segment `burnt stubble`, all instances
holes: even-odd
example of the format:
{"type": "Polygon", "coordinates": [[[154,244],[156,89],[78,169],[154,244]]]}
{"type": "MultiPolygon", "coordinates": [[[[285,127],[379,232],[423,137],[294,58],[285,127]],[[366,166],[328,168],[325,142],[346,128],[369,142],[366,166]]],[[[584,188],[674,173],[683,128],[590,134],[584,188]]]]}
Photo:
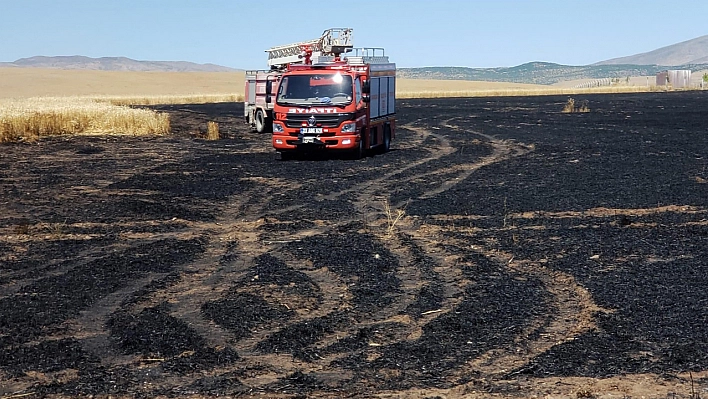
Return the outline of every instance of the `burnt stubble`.
{"type": "Polygon", "coordinates": [[[647,390],[661,397],[686,384],[689,371],[699,393],[708,384],[708,138],[708,92],[691,92],[576,96],[591,109],[586,113],[561,113],[566,96],[399,100],[398,128],[392,151],[355,160],[344,157],[315,156],[284,162],[270,148],[269,137],[248,131],[242,122],[242,104],[155,106],[172,116],[173,135],[164,138],[52,137],[33,144],[3,144],[0,152],[0,396],[32,394],[42,396],[111,395],[121,397],[252,395],[282,397],[364,396],[379,393],[405,394],[414,397],[497,394],[503,396],[586,392],[582,381],[612,381],[593,395],[636,384],[640,376],[657,376],[647,390]],[[219,122],[221,141],[201,140],[207,121],[219,122]],[[545,385],[550,378],[563,384],[545,385]]]}

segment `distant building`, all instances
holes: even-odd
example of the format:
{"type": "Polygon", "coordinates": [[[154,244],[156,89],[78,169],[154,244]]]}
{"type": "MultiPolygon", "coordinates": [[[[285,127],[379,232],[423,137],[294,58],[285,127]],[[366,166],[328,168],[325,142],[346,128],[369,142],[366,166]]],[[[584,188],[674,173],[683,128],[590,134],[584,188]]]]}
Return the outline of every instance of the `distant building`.
{"type": "Polygon", "coordinates": [[[674,88],[683,88],[690,87],[691,71],[689,70],[668,70],[660,72],[656,75],[656,86],[671,86],[674,88]]]}

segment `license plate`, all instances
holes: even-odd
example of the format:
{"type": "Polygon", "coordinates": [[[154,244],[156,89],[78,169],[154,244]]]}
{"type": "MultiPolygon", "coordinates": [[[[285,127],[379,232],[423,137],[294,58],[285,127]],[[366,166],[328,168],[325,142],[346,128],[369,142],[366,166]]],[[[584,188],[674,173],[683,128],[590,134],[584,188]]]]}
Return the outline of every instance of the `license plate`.
{"type": "Polygon", "coordinates": [[[323,132],[323,128],[301,128],[300,131],[300,133],[305,134],[316,134],[321,133],[323,132]]]}
{"type": "Polygon", "coordinates": [[[313,143],[315,142],[315,138],[313,137],[303,137],[302,139],[302,143],[304,144],[313,143]]]}

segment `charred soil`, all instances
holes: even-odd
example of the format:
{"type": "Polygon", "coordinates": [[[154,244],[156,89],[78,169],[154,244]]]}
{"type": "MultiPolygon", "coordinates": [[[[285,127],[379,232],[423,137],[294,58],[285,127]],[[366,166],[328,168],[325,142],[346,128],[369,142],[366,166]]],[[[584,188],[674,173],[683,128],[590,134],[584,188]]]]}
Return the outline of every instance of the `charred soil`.
{"type": "Polygon", "coordinates": [[[4,144],[0,153],[0,397],[204,397],[209,396],[471,398],[502,397],[708,397],[708,183],[708,92],[629,94],[583,96],[591,112],[562,114],[567,97],[550,97],[400,100],[397,136],[390,152],[355,160],[323,156],[281,162],[270,147],[269,137],[250,132],[242,122],[242,104],[156,106],[171,115],[173,134],[167,137],[57,137],[30,144],[4,144]],[[202,140],[208,121],[219,122],[221,140],[202,140]]]}

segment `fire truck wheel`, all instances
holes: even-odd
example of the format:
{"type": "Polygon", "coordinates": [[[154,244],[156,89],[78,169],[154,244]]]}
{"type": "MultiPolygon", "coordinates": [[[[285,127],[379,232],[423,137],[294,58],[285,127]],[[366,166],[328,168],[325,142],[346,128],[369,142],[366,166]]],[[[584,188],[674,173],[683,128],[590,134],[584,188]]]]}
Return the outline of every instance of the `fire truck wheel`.
{"type": "Polygon", "coordinates": [[[263,111],[259,109],[259,110],[256,111],[255,119],[256,131],[259,133],[264,133],[266,129],[266,118],[263,111]]]}
{"type": "Polygon", "coordinates": [[[383,142],[381,148],[381,152],[384,153],[388,152],[390,150],[391,138],[391,132],[390,125],[385,125],[384,128],[383,138],[383,142]]]}
{"type": "Polygon", "coordinates": [[[352,155],[353,155],[354,159],[361,159],[363,158],[365,154],[364,145],[364,140],[363,135],[362,137],[359,141],[359,145],[358,146],[354,151],[352,155]]]}

